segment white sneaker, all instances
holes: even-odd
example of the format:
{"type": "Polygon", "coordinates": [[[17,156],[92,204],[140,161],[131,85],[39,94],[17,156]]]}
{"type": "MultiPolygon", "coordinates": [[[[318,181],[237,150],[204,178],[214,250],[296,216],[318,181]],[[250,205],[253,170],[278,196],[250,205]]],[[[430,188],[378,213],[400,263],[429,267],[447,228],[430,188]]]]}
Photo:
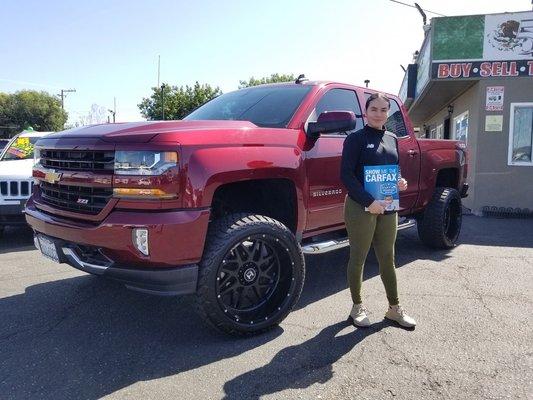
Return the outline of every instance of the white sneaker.
{"type": "Polygon", "coordinates": [[[390,306],[389,304],[389,308],[385,315],[385,318],[398,322],[402,326],[407,328],[411,328],[416,325],[416,321],[406,313],[404,309],[400,305],[390,306]]]}
{"type": "Polygon", "coordinates": [[[371,325],[370,321],[367,315],[367,310],[361,305],[363,304],[354,304],[350,313],[350,317],[352,318],[353,322],[354,325],[360,327],[367,327],[371,325]]]}

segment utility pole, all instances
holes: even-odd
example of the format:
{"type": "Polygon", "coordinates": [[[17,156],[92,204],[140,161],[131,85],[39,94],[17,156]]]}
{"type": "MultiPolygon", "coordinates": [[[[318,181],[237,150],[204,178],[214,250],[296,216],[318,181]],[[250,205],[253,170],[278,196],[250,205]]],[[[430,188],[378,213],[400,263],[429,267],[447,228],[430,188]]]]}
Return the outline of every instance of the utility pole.
{"type": "Polygon", "coordinates": [[[157,87],[161,86],[160,85],[160,55],[158,55],[158,66],[157,83],[157,87]]]}
{"type": "Polygon", "coordinates": [[[162,120],[165,120],[164,111],[164,92],[165,86],[164,82],[160,87],[160,55],[158,55],[158,64],[157,83],[157,87],[160,88],[161,92],[161,99],[162,107],[161,105],[162,111],[162,120]]]}
{"type": "Polygon", "coordinates": [[[370,82],[370,80],[366,79],[365,81],[364,79],[365,86],[368,87],[368,85],[370,82]]]}
{"type": "Polygon", "coordinates": [[[164,82],[161,86],[161,93],[162,111],[162,120],[165,120],[165,118],[164,111],[165,113],[164,106],[164,102],[165,98],[164,93],[165,86],[164,82]]]}
{"type": "Polygon", "coordinates": [[[64,108],[64,98],[66,95],[65,93],[77,92],[76,91],[75,89],[61,89],[61,93],[57,95],[61,98],[61,106],[63,110],[64,108]]]}

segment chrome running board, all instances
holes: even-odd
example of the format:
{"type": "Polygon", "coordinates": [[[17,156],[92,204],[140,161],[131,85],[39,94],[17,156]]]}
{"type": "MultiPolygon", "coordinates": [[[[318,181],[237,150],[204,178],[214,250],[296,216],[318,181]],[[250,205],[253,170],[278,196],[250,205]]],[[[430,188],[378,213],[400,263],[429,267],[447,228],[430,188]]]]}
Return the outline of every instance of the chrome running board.
{"type": "MultiPolygon", "coordinates": [[[[349,246],[349,238],[342,238],[340,239],[331,239],[326,241],[306,244],[302,246],[302,250],[304,254],[321,254],[340,249],[349,246]]],[[[416,224],[415,220],[406,220],[398,225],[398,230],[403,230],[415,226],[416,224]]]]}
{"type": "Polygon", "coordinates": [[[340,240],[332,240],[321,242],[313,243],[302,246],[302,250],[304,254],[320,254],[328,252],[333,251],[349,246],[349,242],[348,237],[340,240]]]}

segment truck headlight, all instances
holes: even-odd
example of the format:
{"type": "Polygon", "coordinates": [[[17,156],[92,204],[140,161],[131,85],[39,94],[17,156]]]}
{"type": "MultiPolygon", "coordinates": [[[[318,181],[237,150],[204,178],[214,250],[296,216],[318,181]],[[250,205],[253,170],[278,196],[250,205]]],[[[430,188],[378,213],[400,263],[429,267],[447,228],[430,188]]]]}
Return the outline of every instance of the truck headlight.
{"type": "Polygon", "coordinates": [[[34,166],[38,164],[40,164],[40,155],[41,149],[38,147],[34,147],[34,166]]]}
{"type": "Polygon", "coordinates": [[[176,166],[178,161],[178,156],[176,152],[150,151],[115,151],[114,173],[120,175],[159,175],[171,168],[176,166]]]}

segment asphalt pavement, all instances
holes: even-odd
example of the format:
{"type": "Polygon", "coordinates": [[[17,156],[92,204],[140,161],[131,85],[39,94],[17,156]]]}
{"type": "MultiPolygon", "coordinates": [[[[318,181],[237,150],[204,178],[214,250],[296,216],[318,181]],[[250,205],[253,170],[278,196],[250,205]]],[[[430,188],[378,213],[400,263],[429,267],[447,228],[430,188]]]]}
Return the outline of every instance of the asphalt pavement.
{"type": "Polygon", "coordinates": [[[350,308],[350,297],[346,285],[347,249],[307,258],[307,279],[299,305],[279,327],[266,334],[244,339],[229,337],[207,328],[192,309],[192,297],[162,298],[129,291],[120,285],[43,259],[34,247],[30,230],[25,228],[8,229],[0,242],[0,399],[9,399],[346,399],[531,399],[533,391],[533,333],[532,329],[533,275],[533,220],[485,218],[466,216],[458,246],[448,251],[436,251],[425,248],[418,240],[415,227],[401,232],[397,242],[397,273],[401,303],[419,322],[415,330],[406,330],[384,320],[386,299],[374,256],[370,255],[365,271],[363,297],[374,325],[367,329],[356,329],[346,321],[350,308]]]}

